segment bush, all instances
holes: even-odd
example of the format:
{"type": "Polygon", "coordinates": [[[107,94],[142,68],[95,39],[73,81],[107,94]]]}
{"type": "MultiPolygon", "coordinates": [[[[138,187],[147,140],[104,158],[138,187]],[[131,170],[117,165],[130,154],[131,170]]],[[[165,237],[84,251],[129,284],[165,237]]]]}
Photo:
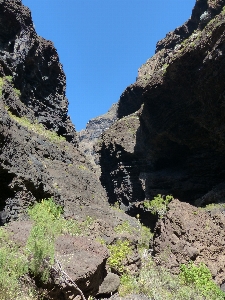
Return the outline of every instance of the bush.
{"type": "Polygon", "coordinates": [[[114,229],[115,232],[119,234],[126,233],[132,234],[133,233],[135,229],[131,227],[131,226],[128,221],[123,221],[121,224],[117,225],[114,229]]]}
{"type": "Polygon", "coordinates": [[[141,236],[138,243],[138,249],[141,254],[142,254],[142,253],[145,249],[149,249],[150,242],[151,238],[152,240],[153,234],[150,229],[150,228],[147,227],[141,224],[140,223],[141,228],[140,226],[140,234],[141,236]]]}
{"type": "Polygon", "coordinates": [[[79,235],[88,230],[89,226],[95,221],[91,217],[87,217],[84,221],[79,223],[72,220],[65,220],[61,215],[64,210],[51,199],[45,199],[38,203],[28,209],[28,214],[34,223],[29,236],[25,247],[20,247],[11,241],[6,229],[0,227],[0,300],[7,300],[11,299],[20,300],[31,300],[35,298],[33,288],[29,289],[29,283],[24,286],[25,279],[29,277],[29,273],[44,282],[48,281],[50,268],[54,264],[55,246],[55,240],[57,236],[63,233],[68,233],[74,235],[79,235]]]}
{"type": "Polygon", "coordinates": [[[62,230],[61,222],[60,217],[62,212],[62,208],[54,203],[51,198],[40,201],[42,203],[38,203],[28,210],[29,217],[35,222],[27,242],[27,247],[31,255],[29,267],[34,276],[40,276],[43,282],[48,281],[49,273],[49,269],[54,262],[54,256],[55,250],[54,245],[56,236],[60,234],[62,230]],[[48,268],[46,263],[46,259],[48,262],[48,268]]]}
{"type": "Polygon", "coordinates": [[[29,208],[28,213],[30,217],[34,222],[30,235],[27,242],[27,249],[29,249],[30,257],[30,262],[29,267],[31,272],[36,276],[40,277],[43,282],[47,281],[49,277],[49,271],[51,267],[54,263],[55,249],[55,239],[61,234],[81,235],[84,232],[88,233],[88,227],[93,223],[94,219],[88,216],[85,221],[79,223],[72,220],[66,220],[60,216],[64,210],[59,205],[55,204],[52,198],[42,200],[41,203],[36,203],[33,207],[29,208]]]}
{"type": "Polygon", "coordinates": [[[174,275],[162,267],[156,266],[154,261],[150,255],[146,254],[142,258],[142,267],[140,271],[139,277],[135,277],[130,274],[123,274],[121,278],[121,284],[119,288],[119,292],[120,296],[125,296],[128,294],[141,294],[145,295],[151,299],[158,300],[210,300],[214,300],[216,299],[221,300],[225,298],[212,298],[211,295],[207,296],[203,296],[199,289],[195,285],[191,285],[184,283],[178,275],[174,275]]]}
{"type": "Polygon", "coordinates": [[[145,209],[148,209],[146,210],[151,211],[152,214],[158,214],[159,217],[161,217],[166,213],[168,204],[172,201],[173,197],[172,195],[168,195],[164,196],[165,195],[157,194],[159,195],[155,196],[153,200],[145,200],[143,204],[145,209]]]}
{"type": "Polygon", "coordinates": [[[28,262],[26,257],[22,250],[11,241],[10,242],[9,236],[4,228],[0,228],[0,245],[1,243],[0,252],[0,299],[2,300],[15,299],[20,293],[19,283],[18,281],[22,276],[28,272],[28,262]]]}
{"type": "Polygon", "coordinates": [[[119,273],[123,273],[126,271],[123,263],[128,255],[131,253],[130,244],[128,240],[117,240],[115,244],[111,245],[108,246],[109,252],[110,252],[110,256],[107,261],[108,265],[113,269],[119,273]]]}
{"type": "Polygon", "coordinates": [[[225,299],[225,293],[220,290],[219,288],[212,279],[212,276],[210,271],[205,264],[201,263],[197,266],[192,262],[191,261],[188,265],[182,264],[180,268],[181,272],[180,273],[180,277],[183,282],[188,285],[194,285],[200,292],[203,296],[207,297],[207,299],[216,300],[225,299]]]}
{"type": "Polygon", "coordinates": [[[120,279],[119,294],[122,298],[123,297],[134,292],[138,290],[138,288],[137,283],[138,285],[137,279],[133,276],[129,274],[125,273],[123,273],[120,279]]]}

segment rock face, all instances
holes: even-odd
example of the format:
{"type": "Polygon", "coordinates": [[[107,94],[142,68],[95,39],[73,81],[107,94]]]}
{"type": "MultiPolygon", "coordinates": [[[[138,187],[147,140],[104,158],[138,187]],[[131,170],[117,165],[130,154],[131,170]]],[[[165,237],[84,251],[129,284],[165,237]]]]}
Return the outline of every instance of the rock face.
{"type": "Polygon", "coordinates": [[[99,162],[95,152],[94,147],[102,133],[108,129],[116,120],[117,118],[117,114],[118,104],[113,104],[112,106],[107,113],[96,118],[90,120],[87,124],[86,128],[78,133],[79,147],[82,152],[87,156],[89,160],[93,162],[94,165],[99,162]]]}
{"type": "Polygon", "coordinates": [[[43,198],[54,197],[55,201],[64,206],[66,217],[82,218],[88,215],[95,217],[99,214],[99,204],[107,217],[109,211],[105,193],[91,165],[77,147],[76,138],[76,132],[67,114],[68,103],[65,94],[65,76],[56,51],[52,43],[38,36],[34,30],[30,10],[22,5],[21,1],[13,1],[5,0],[0,2],[0,21],[1,25],[0,32],[0,176],[1,180],[0,195],[1,224],[8,220],[16,219],[26,211],[27,206],[43,198]]]}
{"type": "Polygon", "coordinates": [[[224,89],[225,39],[224,35],[225,25],[225,13],[224,9],[225,1],[215,1],[197,0],[190,19],[182,26],[169,33],[166,37],[157,44],[155,55],[151,58],[139,69],[139,73],[136,83],[128,87],[121,96],[118,105],[118,119],[103,135],[97,149],[102,171],[101,180],[106,189],[110,202],[118,201],[127,207],[128,212],[138,202],[146,198],[151,199],[159,193],[164,194],[171,194],[181,200],[201,204],[215,201],[216,197],[202,197],[211,191],[221,195],[216,201],[222,201],[224,192],[224,163],[223,154],[225,150],[224,127],[224,89]]]}
{"type": "Polygon", "coordinates": [[[15,113],[19,117],[25,116],[32,121],[36,121],[43,124],[48,129],[52,129],[60,135],[65,136],[67,140],[75,142],[76,138],[74,128],[67,114],[68,102],[65,96],[65,76],[56,51],[52,42],[44,39],[38,36],[34,29],[30,11],[28,8],[22,5],[21,1],[16,1],[2,0],[0,3],[0,21],[1,25],[0,34],[0,77],[11,76],[11,85],[20,97],[20,105],[11,99],[13,97],[10,93],[10,87],[4,87],[3,94],[4,103],[9,107],[10,111],[15,113]]]}
{"type": "MultiPolygon", "coordinates": [[[[87,296],[96,294],[107,273],[105,267],[108,254],[106,247],[92,241],[98,237],[108,244],[113,244],[118,235],[113,228],[124,222],[133,223],[135,228],[139,226],[138,222],[118,211],[111,209],[107,201],[107,195],[91,163],[79,149],[76,132],[67,114],[68,103],[65,94],[65,76],[56,51],[52,43],[38,36],[34,29],[29,9],[23,6],[20,0],[0,0],[0,129],[0,226],[10,221],[16,224],[12,232],[24,243],[27,238],[31,224],[27,224],[27,207],[42,199],[51,197],[64,208],[64,218],[78,221],[84,221],[91,217],[94,222],[92,230],[92,238],[83,237],[63,236],[56,242],[56,252],[69,274],[87,296]],[[73,257],[73,261],[68,263],[67,256],[73,257]]],[[[96,119],[88,129],[91,136],[91,126],[98,125],[99,133],[114,122],[117,107],[115,104],[107,115],[96,119]]],[[[73,290],[67,295],[68,291],[54,281],[53,286],[56,293],[51,295],[52,299],[69,299],[77,293],[73,290]]],[[[141,258],[137,255],[137,239],[135,235],[135,256],[127,263],[132,269],[137,268],[141,258]]],[[[117,289],[118,281],[112,290],[117,289]]],[[[130,238],[132,243],[134,238],[130,238]]]]}
{"type": "Polygon", "coordinates": [[[209,268],[215,281],[220,285],[224,283],[225,274],[224,270],[225,266],[225,252],[224,248],[225,240],[225,235],[224,231],[225,227],[225,220],[224,207],[207,209],[197,208],[187,203],[183,203],[177,200],[173,200],[169,205],[169,211],[157,224],[154,232],[153,245],[155,260],[159,264],[170,269],[174,273],[179,273],[179,267],[181,263],[187,264],[189,261],[193,261],[197,263],[204,262],[209,268]]]}

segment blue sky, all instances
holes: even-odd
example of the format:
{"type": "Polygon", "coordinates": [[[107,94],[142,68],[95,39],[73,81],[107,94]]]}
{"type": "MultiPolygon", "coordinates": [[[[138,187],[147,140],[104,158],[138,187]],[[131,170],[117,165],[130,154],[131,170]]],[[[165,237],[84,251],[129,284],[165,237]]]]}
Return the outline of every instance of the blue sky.
{"type": "Polygon", "coordinates": [[[37,33],[46,39],[53,41],[57,50],[67,78],[67,97],[69,101],[69,114],[78,131],[84,128],[88,120],[108,111],[111,105],[119,100],[120,96],[127,86],[135,81],[138,69],[144,62],[154,54],[156,42],[165,37],[166,33],[183,24],[190,16],[196,0],[22,0],[23,4],[30,8],[37,33]]]}

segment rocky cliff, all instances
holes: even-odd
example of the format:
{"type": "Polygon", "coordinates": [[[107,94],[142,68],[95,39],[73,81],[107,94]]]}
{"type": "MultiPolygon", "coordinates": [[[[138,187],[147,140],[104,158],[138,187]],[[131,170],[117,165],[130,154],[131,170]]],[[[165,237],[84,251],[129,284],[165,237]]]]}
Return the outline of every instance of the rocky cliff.
{"type": "Polygon", "coordinates": [[[111,106],[111,107],[108,112],[102,115],[92,119],[88,122],[85,129],[80,131],[78,134],[79,146],[81,151],[88,157],[90,161],[92,161],[93,165],[98,164],[98,159],[95,152],[94,147],[103,132],[107,130],[117,119],[117,114],[118,104],[116,103],[111,106]]]}
{"type": "Polygon", "coordinates": [[[171,32],[162,40],[157,43],[155,55],[151,58],[139,69],[137,81],[126,89],[120,98],[118,105],[118,119],[103,135],[98,147],[102,172],[101,180],[106,189],[110,202],[120,201],[131,214],[139,202],[145,199],[151,199],[159,193],[164,194],[171,194],[181,200],[200,205],[215,201],[223,201],[225,192],[224,187],[224,161],[223,157],[224,149],[224,93],[225,87],[224,83],[225,45],[224,31],[225,27],[225,1],[215,1],[197,0],[191,16],[185,24],[171,32]]]}
{"type": "Polygon", "coordinates": [[[65,207],[65,212],[72,216],[92,214],[100,204],[104,211],[105,193],[90,164],[77,148],[76,137],[76,132],[67,114],[68,102],[65,96],[65,76],[56,51],[52,42],[45,40],[37,35],[34,29],[29,9],[22,5],[21,1],[0,1],[0,20],[1,24],[0,35],[0,140],[1,147],[0,154],[1,193],[0,202],[3,221],[17,218],[32,202],[52,196],[65,207]]]}

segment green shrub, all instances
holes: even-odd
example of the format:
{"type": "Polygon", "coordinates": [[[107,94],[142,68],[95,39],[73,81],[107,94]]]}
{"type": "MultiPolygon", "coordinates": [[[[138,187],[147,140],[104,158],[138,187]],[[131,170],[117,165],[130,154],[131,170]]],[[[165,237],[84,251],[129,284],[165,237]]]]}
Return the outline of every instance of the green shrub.
{"type": "Polygon", "coordinates": [[[119,234],[123,233],[127,233],[131,234],[133,233],[135,229],[131,227],[131,226],[128,221],[123,221],[121,224],[117,225],[114,229],[115,232],[119,234]]]}
{"type": "Polygon", "coordinates": [[[9,75],[2,78],[5,80],[7,80],[10,84],[12,81],[12,79],[13,77],[9,75]]]}
{"type": "Polygon", "coordinates": [[[172,201],[173,197],[172,195],[168,195],[164,196],[160,194],[156,195],[153,200],[145,200],[143,204],[145,209],[148,209],[146,210],[151,211],[152,214],[158,214],[160,218],[161,217],[166,213],[167,209],[167,207],[170,201],[172,201]]]}
{"type": "Polygon", "coordinates": [[[97,236],[99,237],[94,238],[96,239],[94,240],[102,245],[106,245],[106,244],[105,240],[101,237],[97,236]]]}
{"type": "Polygon", "coordinates": [[[13,242],[10,239],[8,234],[4,228],[0,228],[0,286],[0,299],[2,300],[15,299],[20,293],[19,278],[28,272],[28,262],[26,257],[22,250],[13,242]]]}
{"type": "Polygon", "coordinates": [[[47,281],[49,276],[49,268],[54,262],[54,254],[55,250],[54,246],[55,242],[55,238],[62,232],[62,229],[60,217],[62,212],[62,208],[54,203],[54,202],[51,198],[40,201],[42,203],[38,203],[28,210],[29,217],[35,222],[27,242],[27,247],[31,255],[29,268],[34,275],[41,277],[42,281],[47,281]],[[46,261],[48,261],[48,265],[47,267],[46,261]]]}
{"type": "MultiPolygon", "coordinates": [[[[128,294],[141,294],[146,295],[149,299],[160,300],[205,300],[214,300],[214,298],[206,297],[202,295],[196,287],[192,285],[188,285],[183,282],[178,275],[174,275],[162,267],[156,266],[154,261],[149,254],[142,257],[142,267],[140,273],[138,277],[133,276],[130,274],[123,274],[121,278],[121,284],[119,288],[119,292],[120,296],[125,296],[128,294]]],[[[222,300],[220,297],[218,300],[222,300]]]]}
{"type": "Polygon", "coordinates": [[[61,233],[68,233],[74,235],[79,235],[86,231],[94,222],[93,218],[88,217],[82,222],[77,222],[73,220],[65,220],[62,216],[63,209],[51,199],[45,199],[38,203],[28,209],[28,214],[30,218],[34,223],[29,236],[25,247],[18,247],[15,242],[11,242],[6,229],[0,227],[0,300],[7,300],[11,299],[20,300],[30,300],[35,298],[34,293],[27,287],[22,286],[24,278],[28,278],[28,272],[45,282],[48,280],[50,268],[54,264],[55,244],[55,240],[61,233]]]}
{"type": "Polygon", "coordinates": [[[208,204],[203,208],[201,209],[209,211],[216,209],[225,209],[225,203],[210,203],[212,204],[208,204]]]}
{"type": "MultiPolygon", "coordinates": [[[[0,96],[2,95],[3,87],[5,83],[5,81],[9,81],[7,82],[12,83],[12,81],[13,77],[11,76],[6,76],[4,77],[0,77],[0,96]]],[[[19,89],[13,88],[14,91],[17,96],[20,97],[21,95],[21,93],[19,89]]]]}
{"type": "Polygon", "coordinates": [[[153,234],[150,229],[150,228],[147,227],[141,224],[140,225],[140,235],[141,235],[139,239],[138,245],[138,249],[141,254],[145,249],[149,249],[150,240],[152,239],[153,235],[153,234]]]}
{"type": "Polygon", "coordinates": [[[120,296],[123,297],[127,295],[137,291],[139,290],[138,285],[137,278],[135,278],[135,276],[125,273],[121,276],[120,280],[120,284],[119,289],[118,291],[120,296]]]}
{"type": "Polygon", "coordinates": [[[195,285],[198,290],[199,288],[199,290],[203,296],[207,297],[212,300],[220,300],[225,299],[225,293],[220,290],[219,288],[212,279],[212,276],[210,271],[205,264],[201,263],[197,266],[192,262],[191,261],[188,265],[182,264],[180,267],[181,272],[180,273],[180,277],[183,282],[188,285],[195,285]]]}
{"type": "Polygon", "coordinates": [[[19,97],[21,96],[21,91],[19,89],[13,88],[15,94],[19,97]]]}
{"type": "Polygon", "coordinates": [[[126,271],[123,263],[128,255],[131,253],[130,244],[128,240],[117,240],[115,244],[109,245],[108,247],[110,254],[110,256],[107,261],[108,265],[115,270],[120,273],[124,273],[126,271]]]}
{"type": "Polygon", "coordinates": [[[111,206],[112,209],[122,212],[122,208],[121,210],[120,205],[119,201],[116,202],[112,205],[111,206]]]}
{"type": "Polygon", "coordinates": [[[0,96],[2,96],[2,92],[4,84],[4,81],[2,77],[0,77],[0,96]]]}

